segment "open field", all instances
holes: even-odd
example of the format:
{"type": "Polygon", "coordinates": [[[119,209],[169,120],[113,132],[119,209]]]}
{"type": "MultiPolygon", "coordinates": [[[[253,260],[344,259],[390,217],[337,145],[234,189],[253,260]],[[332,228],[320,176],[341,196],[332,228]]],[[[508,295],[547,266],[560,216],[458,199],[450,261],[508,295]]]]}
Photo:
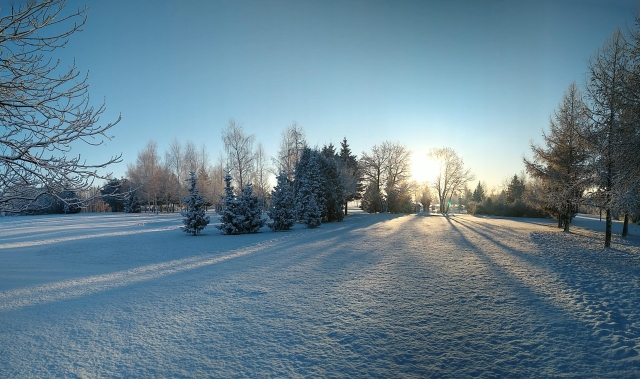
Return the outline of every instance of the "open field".
{"type": "Polygon", "coordinates": [[[396,378],[449,377],[639,377],[640,373],[640,231],[633,225],[629,239],[614,237],[612,249],[602,250],[602,236],[596,230],[604,224],[591,217],[578,217],[569,235],[555,229],[552,220],[512,220],[457,215],[453,217],[354,213],[344,221],[310,230],[298,226],[290,232],[224,236],[211,226],[198,238],[181,233],[178,215],[81,214],[68,216],[0,217],[0,378],[101,378],[200,377],[223,378],[292,377],[396,378]]]}

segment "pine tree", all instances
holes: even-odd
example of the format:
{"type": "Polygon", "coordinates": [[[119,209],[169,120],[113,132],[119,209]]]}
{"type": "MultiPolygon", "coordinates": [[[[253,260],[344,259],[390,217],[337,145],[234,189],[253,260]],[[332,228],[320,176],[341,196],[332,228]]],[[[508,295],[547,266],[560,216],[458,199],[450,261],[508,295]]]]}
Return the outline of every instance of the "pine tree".
{"type": "Polygon", "coordinates": [[[282,171],[277,178],[277,184],[272,192],[271,210],[267,213],[272,220],[268,225],[273,231],[289,230],[295,222],[295,205],[290,181],[288,180],[286,172],[282,171]]]}
{"type": "Polygon", "coordinates": [[[197,179],[193,170],[187,180],[190,184],[188,191],[190,195],[189,197],[184,197],[182,201],[186,203],[187,209],[181,213],[184,218],[183,220],[184,226],[183,230],[187,233],[191,233],[195,236],[209,224],[210,218],[205,215],[205,203],[204,198],[200,195],[197,186],[197,179]]]}
{"type": "Polygon", "coordinates": [[[223,202],[223,209],[220,213],[221,217],[220,218],[221,224],[215,226],[225,234],[230,235],[243,233],[242,232],[240,225],[245,220],[237,213],[240,209],[240,203],[234,193],[234,188],[231,184],[232,178],[230,173],[228,170],[224,178],[225,182],[225,194],[222,198],[223,202]]]}

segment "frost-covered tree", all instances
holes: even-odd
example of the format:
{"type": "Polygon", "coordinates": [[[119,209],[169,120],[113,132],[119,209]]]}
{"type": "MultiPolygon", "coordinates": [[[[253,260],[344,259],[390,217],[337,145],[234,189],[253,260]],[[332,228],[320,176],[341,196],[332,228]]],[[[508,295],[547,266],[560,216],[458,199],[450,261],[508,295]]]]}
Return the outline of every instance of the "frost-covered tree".
{"type": "Polygon", "coordinates": [[[319,159],[323,187],[322,194],[326,210],[322,216],[329,222],[341,222],[344,218],[344,213],[342,208],[345,201],[344,198],[345,194],[343,178],[340,172],[340,162],[339,157],[336,153],[333,145],[329,144],[324,146],[319,159]]]}
{"type": "Polygon", "coordinates": [[[243,221],[240,227],[241,233],[256,233],[265,225],[266,221],[262,216],[262,209],[259,198],[255,195],[253,195],[253,187],[251,183],[244,186],[242,195],[239,200],[240,205],[239,212],[242,216],[243,221]]]}
{"type": "Polygon", "coordinates": [[[273,167],[279,172],[284,171],[291,182],[295,179],[296,167],[301,158],[303,151],[306,146],[305,135],[303,128],[295,122],[294,122],[282,132],[280,147],[276,157],[273,161],[273,167]]]}
{"type": "Polygon", "coordinates": [[[223,209],[220,220],[222,224],[215,226],[225,234],[234,234],[257,233],[261,227],[265,224],[266,220],[262,218],[262,210],[257,196],[253,195],[252,190],[252,185],[248,184],[243,188],[243,192],[240,198],[236,197],[233,186],[231,186],[232,177],[229,170],[225,177],[225,195],[223,198],[223,209]]]}
{"type": "Polygon", "coordinates": [[[476,203],[480,203],[484,201],[485,195],[485,191],[480,181],[479,181],[476,188],[473,192],[473,199],[476,203]]]}
{"type": "Polygon", "coordinates": [[[447,147],[443,148],[438,148],[430,150],[429,157],[437,162],[439,169],[434,185],[439,198],[440,212],[444,214],[449,211],[449,204],[454,194],[464,189],[467,183],[475,178],[469,169],[465,168],[462,160],[453,149],[447,147]]]}
{"type": "Polygon", "coordinates": [[[199,190],[197,187],[197,180],[195,172],[191,171],[190,176],[187,180],[190,184],[190,187],[188,188],[189,196],[183,198],[183,201],[186,205],[186,210],[182,211],[183,220],[184,226],[183,231],[194,235],[195,236],[209,224],[210,220],[209,216],[205,216],[205,199],[199,194],[199,190]]]}
{"type": "Polygon", "coordinates": [[[606,211],[605,236],[604,247],[610,247],[612,231],[612,213],[615,209],[615,195],[617,178],[628,157],[624,135],[624,124],[621,119],[626,108],[629,104],[627,95],[630,67],[631,63],[628,46],[621,31],[617,30],[599,51],[591,58],[589,66],[589,80],[586,91],[590,111],[591,123],[589,138],[589,147],[595,158],[593,168],[595,183],[598,189],[595,197],[603,200],[602,205],[606,211]]]}
{"type": "Polygon", "coordinates": [[[136,192],[130,190],[126,193],[125,197],[124,206],[124,212],[127,213],[140,213],[141,211],[141,207],[136,192]]]}
{"type": "Polygon", "coordinates": [[[540,179],[537,196],[544,210],[553,214],[558,220],[558,225],[568,232],[570,222],[577,211],[585,190],[589,184],[589,175],[587,169],[590,156],[588,150],[586,137],[589,126],[588,109],[585,104],[578,88],[575,84],[571,84],[566,92],[560,105],[550,122],[549,133],[543,133],[543,139],[546,147],[532,145],[533,161],[524,160],[525,166],[528,172],[532,177],[540,179]]]}
{"type": "Polygon", "coordinates": [[[63,49],[72,35],[82,30],[86,20],[87,8],[66,12],[64,0],[14,2],[17,6],[2,6],[3,15],[0,19],[0,125],[0,212],[16,213],[37,207],[47,207],[52,204],[45,201],[38,202],[39,197],[66,201],[58,196],[66,190],[85,192],[92,188],[95,179],[107,179],[109,174],[101,175],[96,171],[121,161],[121,156],[115,156],[102,163],[87,163],[84,158],[72,153],[73,146],[79,143],[98,145],[112,138],[108,132],[120,119],[100,126],[99,120],[105,109],[104,104],[93,107],[89,99],[87,76],[82,76],[73,62],[63,63],[56,59],[58,49],[63,49]]]}
{"type": "Polygon", "coordinates": [[[295,212],[295,204],[292,189],[292,184],[289,180],[285,171],[282,171],[277,178],[277,183],[272,192],[271,206],[268,214],[272,221],[268,225],[273,231],[288,230],[294,225],[296,217],[295,212]]]}
{"type": "MultiPolygon", "coordinates": [[[[386,212],[388,208],[389,193],[396,190],[410,176],[411,151],[401,144],[396,142],[385,141],[380,145],[374,145],[370,153],[363,153],[359,163],[362,173],[363,178],[367,183],[367,188],[364,194],[362,203],[363,209],[370,213],[379,212],[386,212]]],[[[398,198],[393,195],[392,200],[398,198]]]]}
{"type": "Polygon", "coordinates": [[[222,138],[225,151],[227,154],[227,163],[235,177],[240,191],[248,183],[253,175],[255,157],[255,153],[253,145],[256,137],[253,134],[249,135],[245,134],[243,127],[241,123],[236,123],[235,119],[230,119],[226,127],[222,133],[222,138]]]}
{"type": "Polygon", "coordinates": [[[305,225],[309,228],[315,228],[321,225],[322,217],[321,213],[321,209],[318,205],[317,197],[315,193],[310,193],[307,198],[308,199],[306,205],[303,210],[301,218],[305,225]]]}
{"type": "Polygon", "coordinates": [[[294,182],[294,194],[297,218],[309,226],[314,224],[307,223],[307,217],[315,218],[315,214],[319,213],[320,220],[326,212],[326,206],[324,202],[323,191],[323,186],[320,161],[322,158],[319,152],[306,147],[303,151],[301,158],[296,167],[296,178],[294,182]],[[313,200],[313,206],[310,204],[313,200]]]}
{"type": "Polygon", "coordinates": [[[221,216],[220,218],[221,224],[216,226],[216,228],[220,229],[223,234],[232,235],[242,233],[241,225],[244,220],[243,216],[239,214],[240,208],[240,201],[235,197],[234,188],[231,184],[233,178],[228,170],[224,178],[225,184],[225,194],[222,198],[223,208],[221,212],[219,212],[221,216]]]}
{"type": "Polygon", "coordinates": [[[352,153],[345,136],[341,143],[341,147],[339,155],[339,167],[342,183],[344,190],[344,214],[347,215],[348,206],[348,202],[361,199],[364,191],[363,181],[358,162],[357,156],[352,153]]]}
{"type": "Polygon", "coordinates": [[[507,185],[506,192],[506,196],[505,200],[508,205],[517,201],[521,201],[523,197],[525,189],[525,182],[523,176],[519,177],[515,173],[507,185]]]}

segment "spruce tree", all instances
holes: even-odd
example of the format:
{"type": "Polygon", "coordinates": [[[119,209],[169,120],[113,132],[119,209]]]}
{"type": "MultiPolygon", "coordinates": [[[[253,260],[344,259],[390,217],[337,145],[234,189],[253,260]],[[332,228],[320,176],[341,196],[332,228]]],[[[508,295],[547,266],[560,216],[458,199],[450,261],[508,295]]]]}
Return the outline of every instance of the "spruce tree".
{"type": "Polygon", "coordinates": [[[303,211],[302,218],[303,221],[308,228],[315,228],[321,225],[322,217],[320,207],[318,206],[317,197],[314,193],[311,193],[308,198],[308,201],[303,211]]]}
{"type": "Polygon", "coordinates": [[[341,148],[339,156],[339,166],[340,174],[342,179],[344,195],[344,214],[347,215],[347,210],[348,202],[361,199],[364,191],[363,180],[359,168],[357,156],[352,153],[347,141],[346,136],[341,143],[341,148]]]}
{"type": "Polygon", "coordinates": [[[291,183],[288,179],[286,172],[282,171],[277,178],[277,183],[272,192],[271,208],[268,213],[268,214],[272,221],[268,225],[273,231],[288,230],[292,227],[295,222],[295,205],[291,187],[291,183]]]}
{"type": "Polygon", "coordinates": [[[317,213],[319,213],[318,217],[322,220],[322,215],[326,213],[326,209],[325,200],[323,196],[323,184],[321,175],[320,160],[322,158],[317,151],[305,148],[296,169],[296,179],[294,183],[294,193],[297,218],[303,221],[308,226],[307,217],[315,218],[317,213]],[[314,204],[312,210],[310,205],[312,200],[314,204]]]}
{"type": "Polygon", "coordinates": [[[225,182],[225,194],[222,198],[223,202],[223,210],[219,212],[221,216],[220,218],[221,224],[215,226],[225,234],[229,235],[242,233],[241,228],[238,227],[244,220],[237,214],[240,209],[240,203],[234,193],[234,188],[231,184],[232,178],[230,173],[228,170],[224,178],[225,182]]]}
{"type": "Polygon", "coordinates": [[[135,191],[130,190],[125,196],[124,208],[124,212],[127,213],[140,213],[141,211],[141,206],[135,191]]]}
{"type": "Polygon", "coordinates": [[[204,198],[200,195],[197,186],[197,179],[193,170],[187,180],[190,184],[189,193],[190,197],[184,197],[182,201],[186,203],[187,209],[181,213],[184,218],[183,220],[184,226],[183,230],[187,233],[191,233],[195,236],[209,224],[210,218],[205,215],[205,203],[204,198]]]}
{"type": "Polygon", "coordinates": [[[262,216],[262,211],[258,197],[253,195],[252,184],[250,183],[244,187],[242,195],[240,199],[240,211],[242,215],[241,218],[243,221],[239,229],[241,233],[257,233],[265,224],[266,220],[262,216]]]}

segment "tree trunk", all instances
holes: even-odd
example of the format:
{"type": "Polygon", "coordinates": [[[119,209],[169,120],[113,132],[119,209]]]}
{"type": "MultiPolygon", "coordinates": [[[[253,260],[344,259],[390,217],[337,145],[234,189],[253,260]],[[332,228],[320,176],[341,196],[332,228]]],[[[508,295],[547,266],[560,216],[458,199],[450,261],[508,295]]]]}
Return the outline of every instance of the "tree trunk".
{"type": "Polygon", "coordinates": [[[560,228],[564,227],[563,226],[563,218],[562,216],[558,216],[558,223],[557,227],[560,228]]]}
{"type": "Polygon", "coordinates": [[[563,231],[568,233],[569,231],[570,225],[570,221],[569,216],[565,216],[564,221],[564,229],[563,231]]]}
{"type": "Polygon", "coordinates": [[[605,248],[609,248],[611,244],[611,238],[612,220],[611,209],[608,207],[606,210],[606,223],[605,238],[605,242],[604,246],[605,248]]]}
{"type": "Polygon", "coordinates": [[[628,213],[625,213],[624,222],[621,236],[625,238],[628,234],[628,227],[629,217],[628,213]]]}
{"type": "Polygon", "coordinates": [[[344,208],[344,213],[345,215],[349,214],[346,212],[348,212],[347,207],[348,209],[348,201],[345,201],[344,208]]]}

